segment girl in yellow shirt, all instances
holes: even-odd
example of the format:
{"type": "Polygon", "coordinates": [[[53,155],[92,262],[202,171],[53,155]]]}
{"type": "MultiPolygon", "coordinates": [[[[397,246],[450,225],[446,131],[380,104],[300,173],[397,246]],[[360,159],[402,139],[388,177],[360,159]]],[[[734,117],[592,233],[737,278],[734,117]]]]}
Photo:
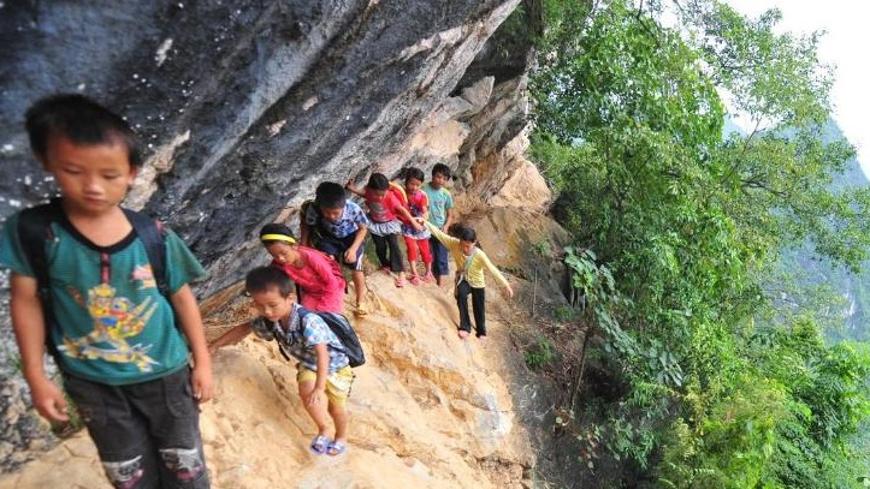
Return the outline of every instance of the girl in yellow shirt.
{"type": "Polygon", "coordinates": [[[468,307],[468,296],[471,295],[477,337],[482,339],[486,336],[485,317],[485,284],[484,271],[486,270],[501,283],[509,297],[513,298],[513,291],[507,280],[481,249],[475,245],[477,240],[475,231],[468,227],[460,227],[457,238],[446,234],[429,222],[424,223],[432,235],[448,249],[457,265],[456,297],[460,315],[459,337],[463,339],[467,338],[471,330],[471,325],[468,307]]]}

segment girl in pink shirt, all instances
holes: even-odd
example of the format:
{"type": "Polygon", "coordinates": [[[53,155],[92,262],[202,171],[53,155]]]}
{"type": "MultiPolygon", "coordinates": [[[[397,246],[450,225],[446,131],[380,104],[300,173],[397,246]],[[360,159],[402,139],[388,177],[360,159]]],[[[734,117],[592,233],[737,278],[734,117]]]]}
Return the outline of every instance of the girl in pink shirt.
{"type": "Polygon", "coordinates": [[[297,245],[297,241],[288,227],[282,224],[272,223],[263,227],[260,233],[260,240],[273,258],[272,265],[284,271],[296,285],[300,303],[308,310],[315,311],[342,313],[346,283],[337,262],[327,255],[317,250],[297,245]]]}
{"type": "Polygon", "coordinates": [[[403,219],[402,231],[407,250],[410,267],[410,282],[414,285],[418,285],[420,281],[416,265],[419,253],[426,270],[423,280],[427,282],[433,281],[432,268],[433,259],[429,244],[430,232],[425,228],[420,229],[417,225],[417,218],[428,219],[428,198],[426,193],[421,190],[425,174],[418,168],[410,167],[405,170],[405,187],[407,199],[406,204],[411,215],[415,219],[407,220],[403,219]]]}

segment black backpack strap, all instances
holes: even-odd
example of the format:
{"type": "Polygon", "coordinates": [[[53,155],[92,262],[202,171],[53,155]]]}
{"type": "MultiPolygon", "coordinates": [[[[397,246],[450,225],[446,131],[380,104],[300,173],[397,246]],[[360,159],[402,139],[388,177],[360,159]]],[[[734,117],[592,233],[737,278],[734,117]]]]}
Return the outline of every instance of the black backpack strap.
{"type": "Polygon", "coordinates": [[[166,276],[166,262],[165,229],[160,221],[154,220],[144,214],[128,209],[123,209],[126,216],[132,225],[138,237],[144,244],[153,275],[155,279],[159,292],[168,299],[170,295],[169,285],[166,276]]]}
{"type": "Polygon", "coordinates": [[[23,251],[37,282],[37,292],[43,312],[46,332],[46,345],[48,352],[57,358],[58,351],[51,339],[51,330],[56,327],[56,323],[53,312],[50,287],[50,279],[46,253],[46,243],[55,238],[50,223],[59,221],[62,217],[63,213],[59,199],[54,199],[50,203],[26,209],[19,214],[17,225],[18,238],[23,251]]]}

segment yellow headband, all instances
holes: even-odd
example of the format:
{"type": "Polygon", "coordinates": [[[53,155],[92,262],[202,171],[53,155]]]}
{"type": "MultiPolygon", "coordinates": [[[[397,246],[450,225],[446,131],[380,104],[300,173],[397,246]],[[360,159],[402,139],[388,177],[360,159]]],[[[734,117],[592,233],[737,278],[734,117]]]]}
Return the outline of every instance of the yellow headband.
{"type": "Polygon", "coordinates": [[[289,236],[281,234],[267,234],[260,236],[261,241],[265,242],[270,241],[281,241],[286,242],[290,244],[295,244],[296,240],[289,236]]]}

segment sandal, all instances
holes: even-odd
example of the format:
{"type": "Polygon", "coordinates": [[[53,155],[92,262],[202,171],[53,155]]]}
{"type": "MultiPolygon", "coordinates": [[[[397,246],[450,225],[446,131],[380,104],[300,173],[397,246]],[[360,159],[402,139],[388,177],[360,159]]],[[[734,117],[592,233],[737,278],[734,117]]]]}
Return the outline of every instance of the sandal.
{"type": "Polygon", "coordinates": [[[342,454],[346,452],[347,448],[346,443],[339,441],[330,442],[325,452],[330,456],[337,456],[342,454]]]}
{"type": "Polygon", "coordinates": [[[409,280],[410,283],[415,286],[420,285],[420,279],[418,275],[413,275],[409,280]]]}
{"type": "Polygon", "coordinates": [[[326,453],[329,448],[332,444],[327,436],[318,435],[313,438],[309,447],[312,453],[316,455],[322,455],[326,453]]]}
{"type": "Polygon", "coordinates": [[[390,274],[391,272],[391,268],[388,266],[382,266],[380,269],[380,271],[386,274],[390,274]]]}
{"type": "Polygon", "coordinates": [[[435,279],[434,275],[430,272],[424,276],[422,280],[427,283],[431,283],[435,281],[435,279]]]}
{"type": "Polygon", "coordinates": [[[398,288],[402,288],[405,284],[405,279],[400,274],[395,280],[395,286],[398,288]]]}

